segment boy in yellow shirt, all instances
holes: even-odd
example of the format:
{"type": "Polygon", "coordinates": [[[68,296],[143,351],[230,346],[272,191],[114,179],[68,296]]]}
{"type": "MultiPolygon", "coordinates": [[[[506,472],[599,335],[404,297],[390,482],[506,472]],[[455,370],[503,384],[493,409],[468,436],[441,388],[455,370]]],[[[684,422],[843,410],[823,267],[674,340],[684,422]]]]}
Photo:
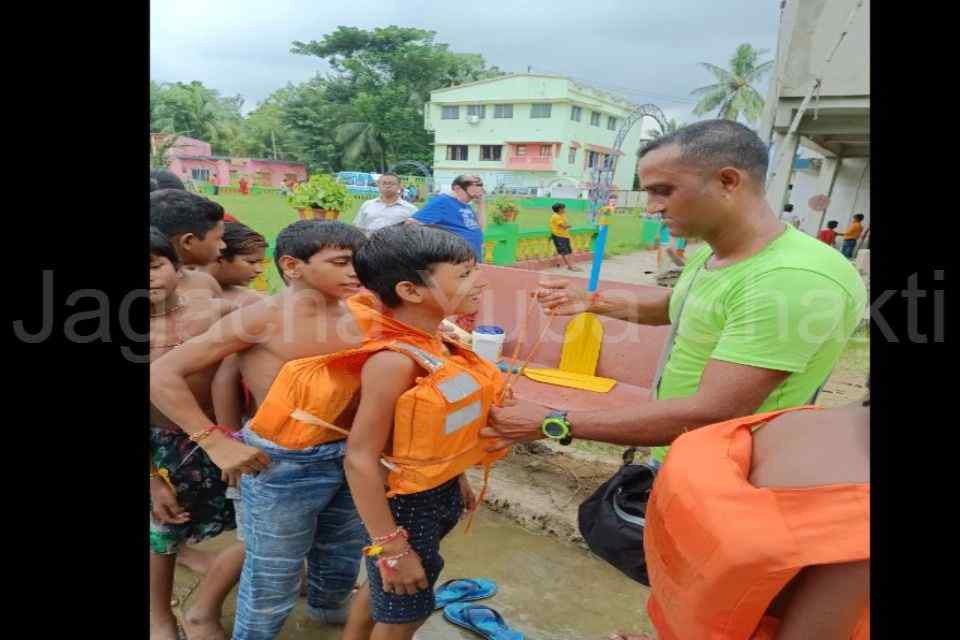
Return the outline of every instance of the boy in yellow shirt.
{"type": "Polygon", "coordinates": [[[570,227],[565,215],[565,205],[561,203],[555,203],[552,207],[553,213],[549,220],[551,238],[559,255],[568,269],[572,271],[580,271],[580,269],[571,265],[568,261],[566,256],[572,253],[570,227]]]}

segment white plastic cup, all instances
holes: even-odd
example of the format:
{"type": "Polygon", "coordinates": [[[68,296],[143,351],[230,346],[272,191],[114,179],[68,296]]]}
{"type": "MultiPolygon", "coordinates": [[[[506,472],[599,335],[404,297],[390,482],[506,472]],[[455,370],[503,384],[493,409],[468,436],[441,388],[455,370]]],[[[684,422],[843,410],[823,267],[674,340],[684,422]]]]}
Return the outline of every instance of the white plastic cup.
{"type": "Polygon", "coordinates": [[[502,349],[506,335],[504,329],[498,326],[488,325],[482,325],[476,327],[472,333],[473,351],[482,357],[496,364],[501,359],[502,349]]]}

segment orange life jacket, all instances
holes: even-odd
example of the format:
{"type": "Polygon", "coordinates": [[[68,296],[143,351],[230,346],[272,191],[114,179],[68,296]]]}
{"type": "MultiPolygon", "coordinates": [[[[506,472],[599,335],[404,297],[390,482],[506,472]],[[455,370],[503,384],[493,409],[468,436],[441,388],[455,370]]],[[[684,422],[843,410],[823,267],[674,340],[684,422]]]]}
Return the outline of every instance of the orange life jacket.
{"type": "Polygon", "coordinates": [[[291,361],[283,366],[251,422],[251,427],[257,434],[286,448],[301,449],[343,439],[349,432],[359,403],[361,368],[371,355],[385,349],[404,354],[414,360],[425,372],[413,387],[402,394],[396,403],[391,451],[384,454],[383,461],[388,468],[388,496],[421,492],[441,485],[475,464],[485,465],[487,472],[494,461],[506,455],[506,450],[491,454],[485,451],[496,439],[481,438],[478,431],[486,425],[490,409],[503,384],[502,374],[494,365],[451,340],[445,351],[442,339],[401,323],[379,310],[380,302],[370,294],[361,293],[351,298],[347,304],[365,335],[363,344],[357,349],[291,361]]]}
{"type": "MultiPolygon", "coordinates": [[[[644,544],[651,587],[647,610],[661,640],[768,640],[774,638],[780,621],[764,614],[772,601],[799,571],[808,566],[869,560],[869,483],[776,489],[754,487],[748,483],[752,452],[752,427],[772,419],[788,410],[758,414],[697,429],[678,437],[657,477],[647,508],[644,544]]],[[[852,637],[858,640],[869,638],[869,606],[864,611],[852,637]]]]}

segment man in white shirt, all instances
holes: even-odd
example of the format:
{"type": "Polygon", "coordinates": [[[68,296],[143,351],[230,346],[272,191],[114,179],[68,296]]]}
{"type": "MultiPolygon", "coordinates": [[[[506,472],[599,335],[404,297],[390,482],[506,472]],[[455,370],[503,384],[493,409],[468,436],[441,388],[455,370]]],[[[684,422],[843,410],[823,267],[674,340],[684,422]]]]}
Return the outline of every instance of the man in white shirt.
{"type": "Polygon", "coordinates": [[[354,221],[354,225],[364,230],[368,235],[381,228],[405,221],[418,211],[416,207],[401,198],[401,188],[399,176],[391,173],[383,173],[378,180],[379,197],[365,202],[361,206],[354,221]]]}

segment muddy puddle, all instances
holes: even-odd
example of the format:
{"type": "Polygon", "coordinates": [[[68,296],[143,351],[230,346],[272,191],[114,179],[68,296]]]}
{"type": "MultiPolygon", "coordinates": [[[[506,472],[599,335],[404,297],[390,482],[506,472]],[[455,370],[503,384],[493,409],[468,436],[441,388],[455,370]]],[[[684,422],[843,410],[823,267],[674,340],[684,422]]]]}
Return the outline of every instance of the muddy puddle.
{"type": "MultiPolygon", "coordinates": [[[[581,548],[553,537],[531,533],[500,514],[481,508],[470,534],[465,536],[461,526],[443,541],[443,553],[447,563],[439,582],[458,577],[483,577],[495,580],[500,593],[482,602],[498,610],[512,627],[523,632],[529,640],[581,640],[606,638],[613,630],[650,630],[645,608],[648,590],[581,548]]],[[[282,640],[333,640],[340,637],[341,628],[316,625],[305,618],[303,610],[305,600],[301,598],[278,638],[282,640]]],[[[479,637],[446,622],[438,610],[416,635],[417,640],[462,639],[479,637]]],[[[175,594],[180,603],[188,603],[199,577],[188,569],[177,567],[175,594]]],[[[197,546],[202,549],[221,549],[234,541],[233,532],[197,546]]],[[[224,625],[229,635],[235,608],[235,591],[229,596],[224,609],[224,625]]]]}

